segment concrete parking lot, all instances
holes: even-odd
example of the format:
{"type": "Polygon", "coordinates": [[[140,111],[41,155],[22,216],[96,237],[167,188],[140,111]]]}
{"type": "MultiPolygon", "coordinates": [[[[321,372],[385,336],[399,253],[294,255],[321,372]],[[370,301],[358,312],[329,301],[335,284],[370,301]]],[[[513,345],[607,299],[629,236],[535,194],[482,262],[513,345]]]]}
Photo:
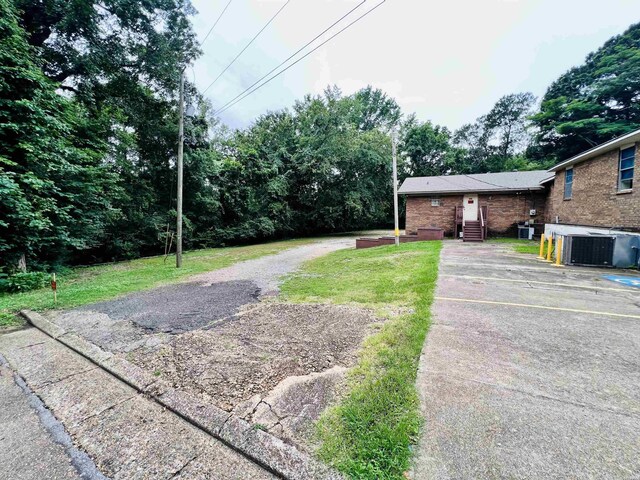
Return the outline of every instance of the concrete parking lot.
{"type": "Polygon", "coordinates": [[[613,478],[640,479],[640,290],[603,279],[611,271],[573,267],[559,268],[537,261],[534,255],[517,254],[506,244],[473,244],[451,241],[444,244],[431,328],[423,352],[417,383],[426,420],[422,438],[417,450],[413,475],[415,479],[476,478],[613,478]]]}

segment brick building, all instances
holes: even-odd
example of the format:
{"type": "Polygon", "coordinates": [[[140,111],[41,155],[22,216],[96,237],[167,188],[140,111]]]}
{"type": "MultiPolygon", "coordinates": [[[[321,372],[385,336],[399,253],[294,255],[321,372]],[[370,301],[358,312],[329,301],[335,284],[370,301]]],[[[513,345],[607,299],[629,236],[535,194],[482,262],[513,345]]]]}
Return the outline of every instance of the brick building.
{"type": "Polygon", "coordinates": [[[399,190],[400,194],[406,195],[406,232],[410,234],[415,233],[418,228],[435,227],[442,228],[447,236],[459,236],[462,231],[466,240],[481,240],[488,235],[516,235],[518,224],[544,225],[548,187],[545,184],[553,179],[553,174],[543,170],[542,171],[512,172],[407,178],[399,190]]]}
{"type": "Polygon", "coordinates": [[[636,168],[638,150],[640,146],[640,130],[605,143],[571,158],[553,167],[550,171],[556,175],[550,185],[548,200],[548,211],[547,222],[551,224],[575,225],[632,231],[640,231],[640,171],[636,168]]]}
{"type": "Polygon", "coordinates": [[[547,171],[513,172],[407,178],[398,192],[406,197],[406,233],[415,233],[418,228],[431,227],[442,228],[448,236],[459,236],[461,231],[468,240],[481,240],[488,235],[515,235],[518,225],[527,224],[532,227],[547,225],[545,230],[598,233],[602,230],[640,232],[640,174],[636,165],[637,152],[640,147],[640,129],[612,140],[564,161],[547,171]]]}

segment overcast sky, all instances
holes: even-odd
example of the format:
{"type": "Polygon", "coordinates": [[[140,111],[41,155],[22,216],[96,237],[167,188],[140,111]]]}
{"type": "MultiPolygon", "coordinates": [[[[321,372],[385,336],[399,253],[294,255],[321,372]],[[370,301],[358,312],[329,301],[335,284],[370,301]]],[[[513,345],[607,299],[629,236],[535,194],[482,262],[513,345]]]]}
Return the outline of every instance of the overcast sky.
{"type": "MultiPolygon", "coordinates": [[[[428,120],[455,129],[487,112],[499,97],[509,93],[529,91],[540,97],[552,81],[573,66],[581,63],[587,54],[640,19],[640,1],[633,0],[387,0],[379,8],[258,91],[222,114],[223,121],[233,127],[245,127],[265,111],[289,107],[306,93],[321,93],[327,85],[338,85],[346,95],[369,84],[382,89],[397,100],[405,113],[415,112],[420,120],[428,120]]],[[[238,60],[206,93],[216,108],[230,100],[361,1],[357,0],[290,0],[280,14],[238,60]]],[[[189,73],[202,92],[287,0],[232,0],[229,8],[202,47],[204,53],[189,73]]],[[[192,0],[198,13],[193,19],[198,38],[203,38],[229,0],[192,0]]],[[[353,20],[382,0],[368,0],[348,18],[353,20]]]]}

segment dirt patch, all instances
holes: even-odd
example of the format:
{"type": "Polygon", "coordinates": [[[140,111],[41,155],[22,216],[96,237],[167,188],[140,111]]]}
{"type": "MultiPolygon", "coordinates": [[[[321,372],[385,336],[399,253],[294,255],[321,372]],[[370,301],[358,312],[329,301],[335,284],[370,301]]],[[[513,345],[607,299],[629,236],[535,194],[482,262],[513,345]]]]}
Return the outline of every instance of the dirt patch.
{"type": "Polygon", "coordinates": [[[351,306],[316,304],[262,303],[243,312],[210,330],[198,330],[171,337],[167,343],[153,347],[146,346],[129,353],[127,357],[132,362],[157,374],[180,388],[195,394],[206,393],[221,408],[230,411],[240,403],[257,396],[263,398],[285,378],[322,372],[336,366],[349,367],[355,363],[356,354],[363,340],[380,320],[369,310],[351,306]]]}

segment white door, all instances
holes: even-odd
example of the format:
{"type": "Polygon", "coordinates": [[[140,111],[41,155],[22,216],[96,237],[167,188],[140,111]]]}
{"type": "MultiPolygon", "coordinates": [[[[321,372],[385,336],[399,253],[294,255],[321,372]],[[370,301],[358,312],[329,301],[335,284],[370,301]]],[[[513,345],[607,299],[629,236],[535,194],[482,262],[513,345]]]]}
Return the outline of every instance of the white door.
{"type": "Polygon", "coordinates": [[[463,221],[478,221],[478,194],[465,194],[463,197],[463,221]]]}

